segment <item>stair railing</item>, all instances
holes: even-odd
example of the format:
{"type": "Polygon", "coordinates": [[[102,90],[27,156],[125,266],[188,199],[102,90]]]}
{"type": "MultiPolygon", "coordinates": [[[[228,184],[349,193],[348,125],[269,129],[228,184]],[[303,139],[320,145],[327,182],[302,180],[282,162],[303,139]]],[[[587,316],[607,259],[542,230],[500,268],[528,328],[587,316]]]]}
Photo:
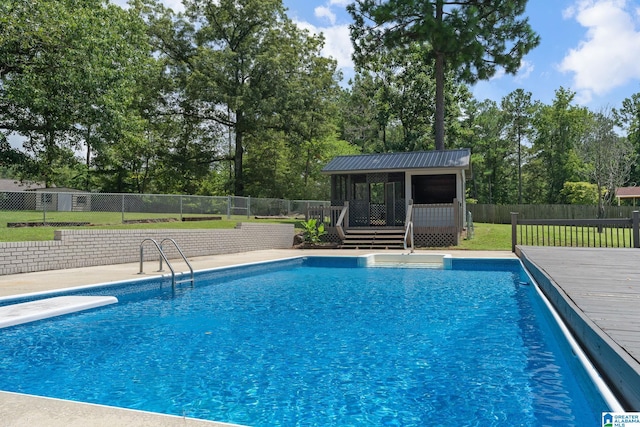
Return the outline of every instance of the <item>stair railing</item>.
{"type": "Polygon", "coordinates": [[[413,213],[413,204],[412,200],[409,200],[407,210],[405,221],[405,232],[403,242],[404,246],[404,250],[408,250],[409,246],[407,242],[409,239],[410,243],[410,252],[413,253],[414,251],[414,236],[413,213]]]}
{"type": "Polygon", "coordinates": [[[341,240],[345,240],[346,237],[344,231],[343,227],[344,219],[348,212],[349,208],[349,202],[345,200],[343,208],[336,224],[336,230],[341,240]]]}

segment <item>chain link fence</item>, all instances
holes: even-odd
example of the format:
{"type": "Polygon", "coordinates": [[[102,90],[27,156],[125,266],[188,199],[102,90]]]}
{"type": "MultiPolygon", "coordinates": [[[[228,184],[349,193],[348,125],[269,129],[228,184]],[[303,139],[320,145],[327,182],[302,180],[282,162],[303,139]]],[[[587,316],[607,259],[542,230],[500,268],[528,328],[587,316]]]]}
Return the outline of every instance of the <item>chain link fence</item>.
{"type": "Polygon", "coordinates": [[[19,218],[19,222],[40,222],[44,224],[55,222],[86,222],[90,223],[111,222],[115,222],[158,221],[169,218],[183,221],[203,219],[210,217],[230,219],[234,216],[251,217],[304,217],[309,207],[331,205],[328,201],[274,199],[231,196],[203,196],[181,195],[100,193],[53,191],[49,189],[32,191],[8,191],[0,192],[0,211],[14,212],[19,211],[20,215],[10,215],[19,218]]]}

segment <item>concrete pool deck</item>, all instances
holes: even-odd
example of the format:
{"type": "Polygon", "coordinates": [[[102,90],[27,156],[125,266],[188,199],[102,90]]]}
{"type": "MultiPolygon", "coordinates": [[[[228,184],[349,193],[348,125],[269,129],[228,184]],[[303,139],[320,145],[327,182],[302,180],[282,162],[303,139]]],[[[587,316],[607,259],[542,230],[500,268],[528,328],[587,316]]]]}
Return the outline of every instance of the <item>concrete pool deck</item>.
{"type": "MultiPolygon", "coordinates": [[[[232,424],[219,423],[97,405],[5,392],[0,392],[0,424],[4,427],[32,427],[36,426],[63,427],[105,426],[112,427],[148,427],[181,426],[189,427],[208,426],[231,426],[232,424]]],[[[37,293],[95,284],[104,284],[140,278],[138,263],[123,264],[47,271],[0,276],[0,298],[23,294],[37,293]]],[[[290,249],[292,250],[268,250],[193,258],[189,260],[196,271],[205,269],[309,255],[353,256],[375,253],[406,253],[406,251],[342,250],[325,250],[321,249],[305,250],[290,249]]],[[[453,257],[468,258],[517,258],[515,254],[505,251],[421,250],[417,253],[449,254],[453,257]]],[[[144,267],[146,273],[144,277],[151,277],[162,274],[155,272],[157,264],[149,262],[144,267]]],[[[181,270],[177,262],[176,269],[181,270]]]]}

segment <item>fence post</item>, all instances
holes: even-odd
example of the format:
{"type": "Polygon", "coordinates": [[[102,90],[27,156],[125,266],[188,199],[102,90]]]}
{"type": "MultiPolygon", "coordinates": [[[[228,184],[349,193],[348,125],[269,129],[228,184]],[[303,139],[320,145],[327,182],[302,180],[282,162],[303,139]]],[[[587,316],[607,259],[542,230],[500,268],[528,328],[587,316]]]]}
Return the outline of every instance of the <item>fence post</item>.
{"type": "Polygon", "coordinates": [[[181,194],[179,198],[180,212],[180,221],[184,220],[183,219],[183,197],[181,194]]]}
{"type": "Polygon", "coordinates": [[[633,242],[634,248],[640,248],[640,211],[637,211],[637,210],[632,212],[632,220],[633,238],[633,242]]]}
{"type": "Polygon", "coordinates": [[[229,194],[227,197],[227,220],[229,220],[231,216],[231,197],[229,194]]]}
{"type": "MultiPolygon", "coordinates": [[[[43,208],[43,224],[47,225],[46,224],[47,222],[46,217],[46,213],[47,197],[48,193],[42,193],[41,198],[41,200],[43,208]]],[[[51,195],[51,200],[53,200],[53,195],[51,195]]]]}
{"type": "Polygon", "coordinates": [[[251,196],[248,196],[247,199],[247,209],[246,207],[247,214],[247,218],[250,218],[251,212],[251,196]]]}
{"type": "Polygon", "coordinates": [[[121,199],[121,221],[124,225],[125,219],[125,195],[123,192],[121,199]]]}
{"type": "Polygon", "coordinates": [[[515,250],[517,242],[517,231],[518,213],[516,212],[511,212],[512,240],[512,252],[516,253],[515,252],[515,250]]]}

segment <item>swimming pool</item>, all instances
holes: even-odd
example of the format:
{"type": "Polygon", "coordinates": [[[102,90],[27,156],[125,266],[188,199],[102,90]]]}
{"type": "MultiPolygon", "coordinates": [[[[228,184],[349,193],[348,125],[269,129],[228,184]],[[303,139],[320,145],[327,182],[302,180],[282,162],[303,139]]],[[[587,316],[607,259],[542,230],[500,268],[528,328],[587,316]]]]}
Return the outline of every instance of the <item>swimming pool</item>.
{"type": "Polygon", "coordinates": [[[257,426],[394,425],[412,426],[435,425],[600,425],[600,413],[608,409],[563,338],[517,260],[451,260],[450,269],[361,268],[356,257],[307,257],[284,261],[198,273],[196,286],[173,289],[157,279],[82,290],[82,294],[118,296],[117,305],[0,330],[0,389],[257,426]]]}

